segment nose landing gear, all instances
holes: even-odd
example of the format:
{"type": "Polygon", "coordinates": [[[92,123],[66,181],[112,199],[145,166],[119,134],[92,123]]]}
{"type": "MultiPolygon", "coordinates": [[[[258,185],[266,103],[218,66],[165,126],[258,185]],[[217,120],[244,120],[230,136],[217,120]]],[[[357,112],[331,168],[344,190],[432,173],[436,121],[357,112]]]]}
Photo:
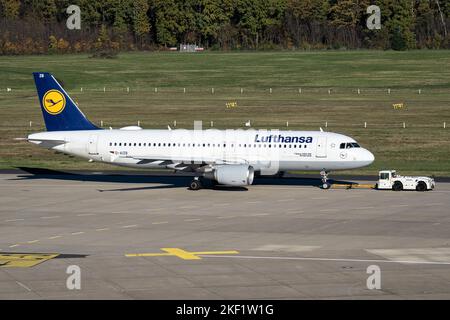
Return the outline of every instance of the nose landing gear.
{"type": "Polygon", "coordinates": [[[331,184],[327,182],[328,176],[328,172],[324,170],[323,169],[320,173],[321,177],[322,177],[322,181],[321,188],[327,190],[325,189],[329,189],[331,186],[331,184]]]}

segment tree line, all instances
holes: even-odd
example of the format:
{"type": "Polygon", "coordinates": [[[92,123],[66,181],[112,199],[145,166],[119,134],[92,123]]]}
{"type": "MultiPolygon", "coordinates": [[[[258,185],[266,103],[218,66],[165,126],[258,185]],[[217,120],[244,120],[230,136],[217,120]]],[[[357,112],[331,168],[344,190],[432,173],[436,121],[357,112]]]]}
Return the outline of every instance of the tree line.
{"type": "Polygon", "coordinates": [[[83,52],[164,49],[183,43],[192,43],[212,50],[317,49],[356,49],[360,48],[405,50],[427,48],[431,49],[450,48],[450,0],[183,0],[104,0],[100,1],[84,0],[0,0],[0,54],[30,54],[83,52]],[[381,8],[381,30],[369,30],[366,25],[367,7],[373,4],[381,8]],[[81,30],[69,30],[66,26],[68,15],[65,11],[69,5],[78,5],[81,10],[81,30]]]}

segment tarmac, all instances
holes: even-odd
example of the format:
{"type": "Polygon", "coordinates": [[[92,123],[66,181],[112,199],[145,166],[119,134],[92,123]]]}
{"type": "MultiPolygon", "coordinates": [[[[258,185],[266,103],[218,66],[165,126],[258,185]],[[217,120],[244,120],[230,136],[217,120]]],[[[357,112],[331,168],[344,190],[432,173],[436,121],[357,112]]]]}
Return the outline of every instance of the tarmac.
{"type": "MultiPolygon", "coordinates": [[[[401,192],[340,188],[325,190],[318,188],[320,180],[313,176],[291,176],[279,179],[256,179],[255,184],[245,188],[217,187],[193,191],[186,189],[191,177],[166,173],[106,172],[61,172],[25,168],[0,173],[0,299],[450,299],[450,183],[438,181],[435,190],[427,192],[405,191],[401,192]],[[80,283],[80,289],[74,288],[73,283],[80,283]]],[[[339,177],[338,184],[356,183],[369,184],[375,179],[356,177],[339,177]]]]}

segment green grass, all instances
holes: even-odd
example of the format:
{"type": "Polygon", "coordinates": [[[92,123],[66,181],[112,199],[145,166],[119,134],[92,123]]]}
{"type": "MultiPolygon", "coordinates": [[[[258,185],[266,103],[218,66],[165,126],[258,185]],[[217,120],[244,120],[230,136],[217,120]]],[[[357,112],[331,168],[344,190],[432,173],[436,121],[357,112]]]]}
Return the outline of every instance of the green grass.
{"type": "Polygon", "coordinates": [[[30,166],[60,169],[109,169],[113,167],[70,158],[12,139],[44,129],[31,74],[34,71],[50,71],[64,82],[65,87],[91,120],[98,123],[102,120],[105,126],[118,127],[137,123],[146,128],[163,128],[177,120],[177,127],[192,128],[193,120],[203,120],[206,128],[212,120],[216,128],[242,128],[245,121],[251,119],[254,127],[285,129],[289,120],[289,129],[316,130],[328,123],[328,130],[349,135],[374,152],[377,161],[369,167],[353,171],[360,173],[374,173],[383,168],[393,168],[404,174],[434,174],[438,176],[450,176],[450,129],[443,129],[443,121],[450,125],[450,51],[383,52],[379,51],[327,52],[286,52],[207,53],[195,54],[163,53],[128,53],[111,60],[90,59],[87,55],[2,57],[0,61],[0,168],[30,166]],[[393,110],[392,103],[404,102],[407,107],[403,110],[393,110]],[[237,109],[225,109],[225,102],[238,101],[237,109]],[[7,93],[5,87],[11,87],[14,91],[7,93]],[[129,95],[125,90],[126,86],[131,88],[129,95]],[[366,120],[368,128],[362,127],[366,120]],[[407,129],[401,128],[404,121],[407,129]],[[356,94],[359,87],[362,94],[356,94]],[[392,94],[386,94],[389,87],[392,94]],[[29,121],[34,121],[30,129],[29,121]]]}

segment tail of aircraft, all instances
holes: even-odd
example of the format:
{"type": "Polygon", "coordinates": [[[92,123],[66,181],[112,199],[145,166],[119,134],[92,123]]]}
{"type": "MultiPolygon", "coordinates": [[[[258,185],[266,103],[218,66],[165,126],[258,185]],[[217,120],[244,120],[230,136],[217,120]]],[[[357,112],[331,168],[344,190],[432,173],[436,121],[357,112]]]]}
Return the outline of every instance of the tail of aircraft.
{"type": "Polygon", "coordinates": [[[97,130],[99,128],[92,124],[79,109],[74,102],[53,76],[49,73],[43,72],[37,72],[33,74],[44,119],[47,131],[62,131],[85,130],[97,130]]]}

